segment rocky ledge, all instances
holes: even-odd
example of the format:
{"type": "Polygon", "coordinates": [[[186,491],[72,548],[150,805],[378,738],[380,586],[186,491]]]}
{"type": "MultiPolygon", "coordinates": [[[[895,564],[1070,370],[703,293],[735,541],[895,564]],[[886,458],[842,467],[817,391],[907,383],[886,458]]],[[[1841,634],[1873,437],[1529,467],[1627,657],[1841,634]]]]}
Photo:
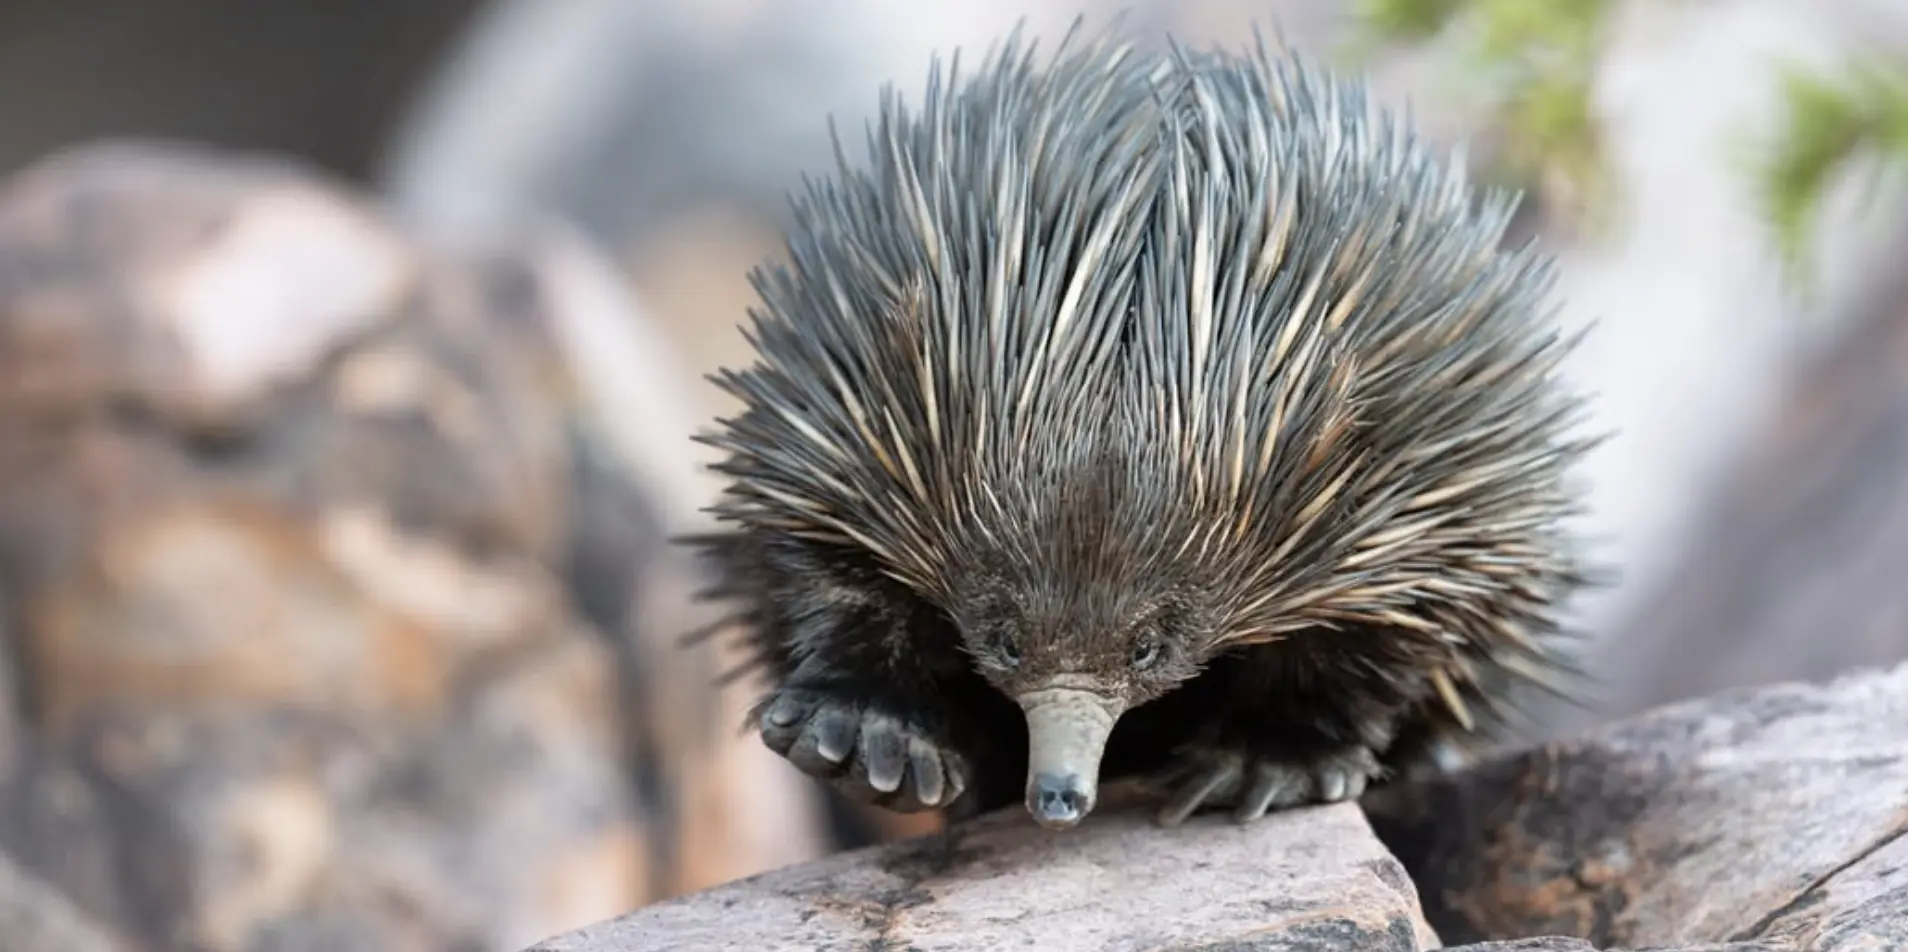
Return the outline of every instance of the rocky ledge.
{"type": "Polygon", "coordinates": [[[845,948],[920,949],[1050,949],[1333,948],[1411,952],[1433,942],[1403,867],[1383,849],[1354,805],[1290,813],[1241,829],[1217,817],[1196,820],[1169,834],[1154,828],[1135,804],[1113,806],[1066,834],[1045,832],[1015,811],[984,817],[931,836],[859,851],[737,882],[548,941],[534,952],[626,952],[668,949],[804,950],[845,948]]]}
{"type": "Polygon", "coordinates": [[[1420,787],[1385,791],[1367,799],[1374,826],[1414,875],[1430,920],[1447,941],[1555,934],[1583,937],[1598,947],[1697,946],[1818,951],[1908,949],[1908,664],[1889,671],[1861,672],[1821,686],[1790,684],[1732,691],[1668,707],[1420,787]]]}
{"type": "Polygon", "coordinates": [[[1216,816],[1172,830],[1154,828],[1139,804],[1112,802],[1080,828],[1057,835],[1040,830],[1015,811],[976,819],[942,834],[858,851],[728,884],[545,941],[529,952],[629,952],[672,949],[1370,950],[1464,949],[1473,952],[1587,952],[1616,949],[1698,952],[1848,952],[1908,947],[1908,665],[1819,685],[1778,685],[1667,707],[1572,739],[1486,762],[1458,776],[1375,792],[1362,804],[1295,810],[1241,829],[1216,816]]]}

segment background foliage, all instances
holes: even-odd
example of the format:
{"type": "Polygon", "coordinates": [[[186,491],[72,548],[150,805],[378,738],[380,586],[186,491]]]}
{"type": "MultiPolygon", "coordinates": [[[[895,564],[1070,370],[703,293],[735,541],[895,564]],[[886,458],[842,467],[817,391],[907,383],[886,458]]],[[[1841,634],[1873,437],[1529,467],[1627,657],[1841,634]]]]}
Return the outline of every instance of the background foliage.
{"type": "MultiPolygon", "coordinates": [[[[1362,29],[1354,52],[1378,45],[1439,43],[1459,92],[1487,107],[1498,142],[1480,172],[1502,183],[1539,192],[1556,211],[1579,221],[1599,221],[1621,202],[1621,192],[1609,174],[1593,102],[1595,72],[1618,0],[1356,0],[1362,29]]],[[[1740,166],[1765,219],[1776,252],[1793,277],[1806,280],[1812,266],[1807,251],[1825,195],[1857,167],[1871,176],[1908,171],[1908,63],[1882,56],[1863,56],[1826,73],[1784,65],[1779,72],[1780,108],[1773,124],[1746,127],[1740,166]]]]}

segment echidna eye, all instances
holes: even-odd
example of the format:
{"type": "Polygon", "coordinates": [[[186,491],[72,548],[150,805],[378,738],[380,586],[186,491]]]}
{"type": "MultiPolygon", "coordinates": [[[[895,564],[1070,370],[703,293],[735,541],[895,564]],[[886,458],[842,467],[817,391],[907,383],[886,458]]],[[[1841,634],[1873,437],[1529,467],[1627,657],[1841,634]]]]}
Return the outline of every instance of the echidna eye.
{"type": "Polygon", "coordinates": [[[1143,639],[1134,647],[1131,658],[1131,662],[1134,668],[1143,670],[1150,667],[1157,662],[1160,654],[1160,646],[1156,639],[1148,637],[1143,639]]]}
{"type": "Polygon", "coordinates": [[[1001,634],[996,637],[995,646],[998,653],[1009,666],[1017,666],[1021,659],[1019,646],[1013,636],[1008,634],[1001,634]]]}

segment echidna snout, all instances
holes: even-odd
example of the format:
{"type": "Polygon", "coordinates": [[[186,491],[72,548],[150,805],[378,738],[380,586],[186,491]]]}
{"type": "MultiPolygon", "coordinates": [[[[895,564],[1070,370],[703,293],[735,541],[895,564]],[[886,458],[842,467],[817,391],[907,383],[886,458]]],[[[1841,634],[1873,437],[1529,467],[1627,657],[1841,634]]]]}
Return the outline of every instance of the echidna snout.
{"type": "Polygon", "coordinates": [[[1037,823],[1053,830],[1075,826],[1091,812],[1097,800],[1099,768],[1104,749],[1124,706],[1123,702],[1095,691],[1069,687],[1041,687],[1015,696],[1025,715],[1028,729],[1029,753],[1024,805],[1037,823]]]}

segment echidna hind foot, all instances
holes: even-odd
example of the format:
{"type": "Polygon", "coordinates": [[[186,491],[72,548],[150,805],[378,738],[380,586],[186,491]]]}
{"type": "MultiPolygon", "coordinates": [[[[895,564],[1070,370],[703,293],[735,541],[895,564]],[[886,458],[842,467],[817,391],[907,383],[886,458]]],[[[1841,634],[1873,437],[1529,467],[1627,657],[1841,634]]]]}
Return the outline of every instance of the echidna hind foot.
{"type": "Polygon", "coordinates": [[[966,788],[969,769],[960,754],[933,739],[930,733],[870,704],[817,691],[784,688],[759,707],[756,715],[765,744],[807,774],[828,782],[849,798],[905,813],[945,808],[959,798],[966,788]]]}
{"type": "Polygon", "coordinates": [[[1236,747],[1196,745],[1182,750],[1173,765],[1155,778],[1155,783],[1165,788],[1170,797],[1156,815],[1160,824],[1174,827],[1200,810],[1230,807],[1234,822],[1253,822],[1270,812],[1313,803],[1328,803],[1359,798],[1382,771],[1378,759],[1368,748],[1356,746],[1309,758],[1288,758],[1255,754],[1236,747]]]}

